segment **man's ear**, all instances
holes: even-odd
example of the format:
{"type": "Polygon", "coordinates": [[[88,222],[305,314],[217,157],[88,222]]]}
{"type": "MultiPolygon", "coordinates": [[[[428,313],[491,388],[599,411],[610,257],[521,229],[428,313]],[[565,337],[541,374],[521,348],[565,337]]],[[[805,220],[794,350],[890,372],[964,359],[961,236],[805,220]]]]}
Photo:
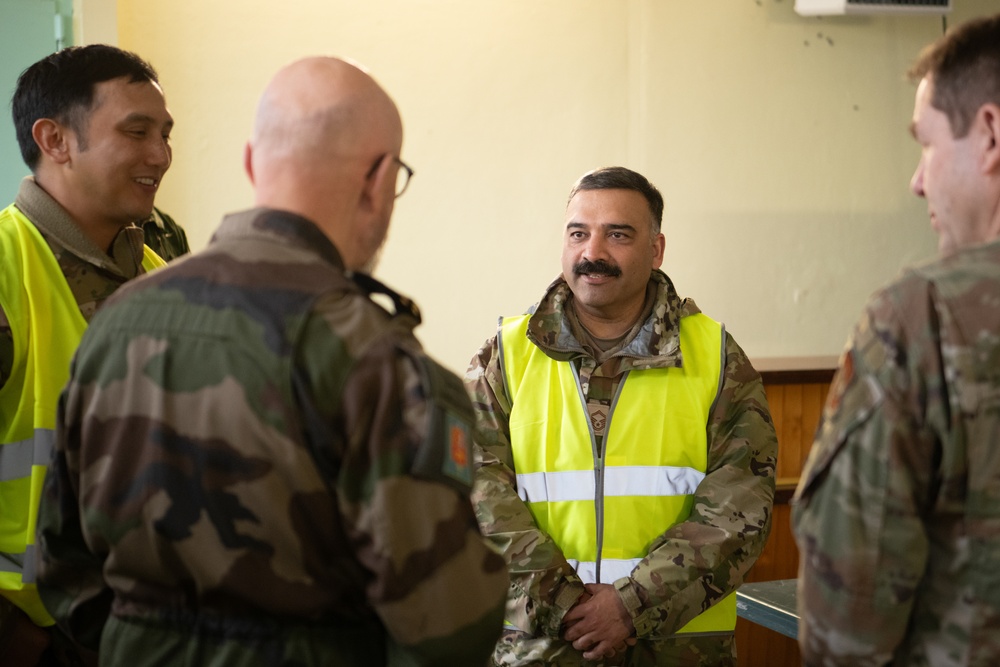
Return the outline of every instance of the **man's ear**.
{"type": "Polygon", "coordinates": [[[390,154],[386,153],[379,160],[376,166],[366,177],[360,197],[360,207],[367,212],[379,212],[384,204],[384,198],[380,193],[384,192],[385,180],[391,174],[391,169],[395,166],[390,154]]]}
{"type": "Polygon", "coordinates": [[[664,258],[665,246],[665,238],[663,234],[658,232],[654,238],[653,243],[653,268],[658,269],[662,264],[664,258]]]}
{"type": "Polygon", "coordinates": [[[1000,105],[988,103],[981,106],[976,115],[975,122],[982,133],[982,146],[983,150],[982,167],[988,173],[1000,174],[1000,105]]]}
{"type": "Polygon", "coordinates": [[[70,136],[71,130],[53,119],[43,118],[35,121],[32,127],[32,136],[42,153],[57,164],[64,164],[70,160],[70,136]]]}
{"type": "Polygon", "coordinates": [[[244,149],[244,168],[251,184],[251,185],[255,185],[252,161],[252,155],[253,149],[251,143],[247,142],[244,149]]]}

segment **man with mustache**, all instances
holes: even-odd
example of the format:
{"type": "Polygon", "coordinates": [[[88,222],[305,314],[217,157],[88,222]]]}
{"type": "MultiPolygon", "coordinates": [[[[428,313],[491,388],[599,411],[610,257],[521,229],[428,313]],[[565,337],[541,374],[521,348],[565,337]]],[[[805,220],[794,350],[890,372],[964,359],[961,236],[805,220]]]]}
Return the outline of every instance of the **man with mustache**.
{"type": "Polygon", "coordinates": [[[703,315],[690,299],[681,299],[663,271],[662,196],[644,176],[619,166],[586,173],[571,190],[566,215],[561,274],[527,315],[505,318],[471,363],[465,382],[477,409],[476,477],[473,498],[481,528],[508,561],[511,580],[503,633],[494,653],[495,665],[539,666],[544,665],[735,665],[735,591],[764,546],[770,527],[777,445],[761,380],[741,349],[720,324],[703,315]]]}
{"type": "Polygon", "coordinates": [[[170,132],[174,124],[153,67],[134,54],[103,44],[61,50],[28,67],[20,76],[10,105],[20,150],[33,175],[23,180],[14,203],[0,213],[0,586],[0,663],[32,665],[51,636],[52,618],[39,599],[34,580],[34,526],[41,489],[54,437],[57,399],[68,377],[70,359],[88,322],[107,298],[128,280],[164,262],[143,244],[143,230],[135,224],[150,216],[161,179],[171,164],[170,132]]]}

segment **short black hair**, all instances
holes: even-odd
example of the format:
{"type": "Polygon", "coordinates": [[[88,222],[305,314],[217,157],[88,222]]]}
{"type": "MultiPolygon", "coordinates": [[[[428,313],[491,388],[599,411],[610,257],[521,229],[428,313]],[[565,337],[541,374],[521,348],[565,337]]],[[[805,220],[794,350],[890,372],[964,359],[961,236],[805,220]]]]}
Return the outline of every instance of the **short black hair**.
{"type": "Polygon", "coordinates": [[[70,127],[85,146],[86,139],[84,133],[88,111],[92,109],[96,84],[126,76],[130,83],[149,82],[158,83],[157,73],[151,65],[135,54],[109,45],[96,44],[62,49],[29,66],[19,77],[11,102],[12,115],[21,155],[28,167],[34,172],[40,159],[40,150],[32,136],[32,127],[38,119],[48,118],[70,127]]]}
{"type": "Polygon", "coordinates": [[[953,137],[962,138],[966,136],[979,109],[986,103],[1000,104],[1000,13],[991,17],[976,19],[962,24],[924,49],[908,73],[911,80],[916,82],[928,76],[933,84],[931,104],[948,117],[953,137]]]}
{"type": "Polygon", "coordinates": [[[568,202],[581,190],[621,189],[635,191],[643,195],[649,205],[654,233],[659,233],[661,227],[664,204],[663,197],[656,187],[646,178],[640,174],[624,167],[617,166],[598,169],[590,172],[581,177],[573,187],[569,195],[568,202]]]}

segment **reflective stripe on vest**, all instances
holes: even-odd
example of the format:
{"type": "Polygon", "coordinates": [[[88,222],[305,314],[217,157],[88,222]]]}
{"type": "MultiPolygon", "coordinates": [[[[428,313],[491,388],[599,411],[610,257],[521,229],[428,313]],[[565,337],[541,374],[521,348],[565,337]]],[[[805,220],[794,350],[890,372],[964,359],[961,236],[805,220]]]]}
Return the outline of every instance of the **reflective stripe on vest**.
{"type": "MultiPolygon", "coordinates": [[[[666,466],[620,466],[605,469],[604,482],[604,497],[617,496],[667,496],[692,494],[705,476],[704,472],[690,468],[666,466]]],[[[525,502],[541,502],[595,499],[595,478],[593,470],[575,470],[570,471],[524,473],[516,475],[519,495],[525,502]]]]}
{"type": "MultiPolygon", "coordinates": [[[[693,494],[707,470],[707,419],[721,383],[724,353],[724,333],[721,325],[700,314],[682,318],[680,339],[684,368],[650,369],[627,373],[620,383],[606,419],[603,449],[599,451],[575,365],[551,359],[526,337],[529,315],[504,319],[500,329],[500,352],[503,374],[511,404],[510,431],[519,494],[541,530],[550,535],[585,583],[609,583],[628,576],[647,554],[652,543],[671,526],[689,517],[693,494]]],[[[735,626],[735,595],[730,595],[682,628],[680,632],[732,631],[735,626]]]]}
{"type": "MultiPolygon", "coordinates": [[[[9,322],[14,345],[14,361],[10,376],[0,391],[0,508],[0,593],[22,609],[39,625],[51,625],[54,621],[42,605],[35,588],[35,526],[45,473],[53,446],[58,398],[68,379],[71,359],[86,327],[86,322],[60,268],[47,243],[32,223],[12,204],[0,214],[0,302],[9,322]]],[[[166,264],[146,247],[142,266],[148,271],[166,264]]]]}
{"type": "Polygon", "coordinates": [[[0,447],[0,482],[6,482],[25,477],[30,476],[32,466],[37,465],[47,466],[54,446],[55,434],[52,429],[36,429],[33,438],[16,442],[7,443],[0,447]]]}

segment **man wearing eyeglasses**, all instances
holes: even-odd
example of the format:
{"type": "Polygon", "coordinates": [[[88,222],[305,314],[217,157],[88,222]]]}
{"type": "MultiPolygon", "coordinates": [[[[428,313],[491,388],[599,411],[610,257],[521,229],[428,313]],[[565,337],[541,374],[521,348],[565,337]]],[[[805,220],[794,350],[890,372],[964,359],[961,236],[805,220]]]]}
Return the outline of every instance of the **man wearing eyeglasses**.
{"type": "Polygon", "coordinates": [[[280,70],[263,94],[244,160],[258,207],[225,217],[207,250],[180,261],[108,302],[82,341],[60,409],[56,455],[47,480],[39,519],[39,592],[58,623],[81,644],[100,653],[101,664],[156,665],[484,665],[500,630],[507,579],[502,559],[483,543],[469,500],[473,411],[460,380],[425,355],[411,330],[420,322],[417,307],[370,277],[397,198],[413,172],[399,159],[403,133],[397,107],[377,83],[356,65],[333,58],[309,58],[280,70]],[[396,307],[388,313],[368,298],[374,291],[390,296],[396,307]]]}

